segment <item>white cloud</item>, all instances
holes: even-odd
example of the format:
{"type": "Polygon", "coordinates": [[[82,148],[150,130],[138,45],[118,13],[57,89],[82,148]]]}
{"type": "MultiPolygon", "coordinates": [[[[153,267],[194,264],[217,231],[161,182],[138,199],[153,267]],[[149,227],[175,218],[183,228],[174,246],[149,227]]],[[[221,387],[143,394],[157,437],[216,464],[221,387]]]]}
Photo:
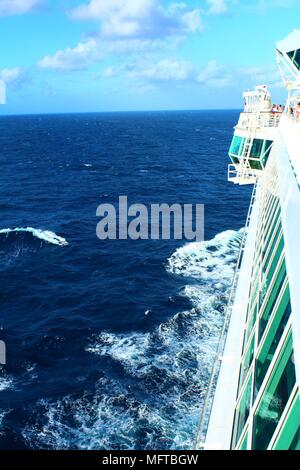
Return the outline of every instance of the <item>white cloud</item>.
{"type": "Polygon", "coordinates": [[[195,33],[200,32],[202,32],[204,28],[201,16],[200,11],[199,9],[193,9],[195,10],[188,11],[182,15],[182,23],[185,27],[187,32],[195,33]]]}
{"type": "Polygon", "coordinates": [[[126,70],[130,78],[147,80],[151,82],[164,81],[188,81],[196,83],[202,86],[217,88],[225,88],[233,85],[233,78],[231,74],[227,72],[226,68],[220,65],[214,60],[210,61],[205,67],[200,68],[188,61],[172,59],[165,59],[149,65],[143,66],[134,64],[124,69],[126,70]]]}
{"type": "Polygon", "coordinates": [[[223,88],[229,86],[233,84],[233,80],[232,75],[228,72],[224,66],[218,64],[216,60],[211,60],[206,66],[197,73],[196,81],[200,84],[215,88],[223,88]]]}
{"type": "Polygon", "coordinates": [[[223,14],[227,13],[228,9],[227,1],[225,0],[206,0],[207,5],[208,3],[209,8],[209,12],[212,14],[217,14],[215,15],[223,14]]]}
{"type": "Polygon", "coordinates": [[[94,38],[89,40],[78,44],[76,47],[58,51],[52,56],[46,56],[38,62],[38,66],[45,69],[68,70],[80,70],[85,68],[96,60],[98,60],[101,56],[100,50],[97,42],[94,38]]]}
{"type": "Polygon", "coordinates": [[[14,67],[16,68],[4,69],[0,69],[0,80],[3,80],[4,83],[9,86],[19,87],[25,83],[28,79],[26,76],[24,69],[23,69],[19,67],[14,67]]]}
{"type": "Polygon", "coordinates": [[[77,70],[86,68],[93,63],[98,61],[105,56],[113,54],[132,54],[148,52],[155,50],[166,50],[172,42],[173,47],[188,34],[200,33],[203,29],[200,9],[191,9],[184,3],[172,3],[165,7],[160,5],[157,0],[91,0],[70,11],[71,18],[79,20],[95,20],[100,23],[100,32],[92,38],[80,43],[75,47],[57,51],[54,55],[42,58],[38,64],[39,68],[63,70],[77,70]]]}
{"type": "Polygon", "coordinates": [[[4,16],[21,15],[27,13],[31,11],[41,4],[41,0],[0,0],[0,16],[4,16]]]}
{"type": "Polygon", "coordinates": [[[146,67],[133,67],[129,72],[129,76],[133,78],[143,78],[151,80],[169,81],[171,80],[180,81],[189,79],[192,75],[193,71],[193,67],[191,63],[186,61],[180,61],[172,59],[165,59],[146,67]]]}
{"type": "Polygon", "coordinates": [[[240,73],[243,77],[247,79],[248,83],[251,81],[252,85],[260,85],[265,84],[272,88],[283,88],[284,86],[282,78],[279,69],[274,64],[273,66],[255,67],[251,67],[240,69],[240,73]]]}
{"type": "Polygon", "coordinates": [[[102,75],[103,77],[110,78],[116,75],[116,69],[113,67],[108,67],[103,70],[102,75]]]}
{"type": "Polygon", "coordinates": [[[172,3],[167,7],[162,6],[158,0],[111,0],[107,1],[99,0],[90,0],[89,2],[81,5],[71,10],[71,18],[79,20],[95,20],[100,22],[100,33],[102,37],[110,38],[123,37],[127,38],[134,37],[138,38],[153,37],[164,37],[175,34],[194,33],[201,32],[203,28],[201,17],[200,9],[191,9],[184,3],[172,3]]]}
{"type": "MultiPolygon", "coordinates": [[[[111,40],[105,40],[95,37],[79,43],[76,47],[57,51],[53,56],[46,56],[38,62],[38,68],[51,69],[64,71],[71,70],[81,70],[85,69],[92,64],[100,60],[109,55],[117,55],[120,59],[120,55],[137,54],[154,51],[165,49],[169,46],[167,41],[149,39],[139,39],[135,38],[110,41],[111,40]]],[[[173,47],[171,43],[169,47],[173,47]]]]}

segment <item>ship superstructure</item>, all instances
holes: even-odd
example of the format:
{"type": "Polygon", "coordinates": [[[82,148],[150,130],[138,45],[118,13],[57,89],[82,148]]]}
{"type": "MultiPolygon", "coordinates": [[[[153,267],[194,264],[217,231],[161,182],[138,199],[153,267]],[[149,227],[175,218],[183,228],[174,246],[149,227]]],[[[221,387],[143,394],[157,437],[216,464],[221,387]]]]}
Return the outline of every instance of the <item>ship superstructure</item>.
{"type": "Polygon", "coordinates": [[[288,96],[284,109],[272,105],[271,96],[266,86],[257,86],[253,92],[244,93],[245,108],[236,127],[229,153],[230,160],[228,180],[236,184],[253,184],[254,188],[229,304],[201,422],[197,447],[204,449],[236,449],[245,450],[300,449],[300,234],[300,31],[295,31],[276,45],[276,54],[288,96]]]}

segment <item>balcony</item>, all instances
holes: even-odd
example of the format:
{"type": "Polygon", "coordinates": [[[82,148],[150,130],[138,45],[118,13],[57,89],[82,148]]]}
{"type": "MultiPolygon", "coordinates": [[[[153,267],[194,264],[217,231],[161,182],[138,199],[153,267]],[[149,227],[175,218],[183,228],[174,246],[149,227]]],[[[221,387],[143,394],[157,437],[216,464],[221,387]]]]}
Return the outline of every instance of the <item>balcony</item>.
{"type": "Polygon", "coordinates": [[[282,112],[277,112],[273,113],[269,112],[242,112],[237,125],[236,128],[245,128],[243,129],[253,128],[257,129],[262,128],[278,128],[279,124],[282,114],[282,112]]]}

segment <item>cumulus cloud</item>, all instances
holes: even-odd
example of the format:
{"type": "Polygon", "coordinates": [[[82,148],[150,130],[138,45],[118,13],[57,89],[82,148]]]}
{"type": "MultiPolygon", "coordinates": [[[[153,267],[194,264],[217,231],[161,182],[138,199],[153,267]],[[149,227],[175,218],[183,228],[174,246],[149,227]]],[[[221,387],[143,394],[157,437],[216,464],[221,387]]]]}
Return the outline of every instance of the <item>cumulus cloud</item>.
{"type": "Polygon", "coordinates": [[[53,56],[46,56],[38,62],[38,66],[45,69],[68,70],[79,70],[85,68],[96,60],[100,58],[101,54],[96,39],[91,39],[87,41],[80,43],[75,47],[57,51],[53,56]]]}
{"type": "MultiPolygon", "coordinates": [[[[206,12],[211,15],[225,15],[234,13],[235,9],[239,6],[244,9],[248,9],[249,5],[257,7],[261,0],[250,0],[250,2],[243,0],[244,1],[238,0],[205,0],[208,8],[206,12]]],[[[278,0],[269,0],[275,2],[278,0]]],[[[280,0],[283,1],[285,0],[280,0]]]]}
{"type": "Polygon", "coordinates": [[[129,76],[135,78],[145,78],[151,80],[169,81],[171,80],[180,81],[189,79],[193,73],[193,67],[191,63],[187,61],[180,61],[173,59],[164,59],[146,67],[133,67],[129,72],[129,76]]]}
{"type": "Polygon", "coordinates": [[[157,0],[112,0],[108,1],[98,0],[90,0],[89,2],[81,5],[71,10],[70,14],[73,19],[80,20],[97,20],[100,24],[100,34],[105,38],[126,37],[163,37],[174,34],[180,34],[188,32],[196,33],[202,31],[203,27],[201,17],[200,8],[191,9],[184,3],[172,3],[165,7],[160,4],[157,0]]]}
{"type": "Polygon", "coordinates": [[[100,31],[91,39],[78,43],[75,47],[57,51],[54,55],[42,58],[38,64],[40,68],[63,70],[77,70],[86,68],[93,63],[110,54],[121,54],[128,53],[133,54],[156,49],[166,50],[171,40],[174,44],[187,35],[201,32],[203,28],[200,10],[196,8],[190,8],[184,3],[171,3],[167,6],[163,6],[156,0],[112,0],[108,1],[98,0],[92,0],[75,8],[70,13],[72,18],[78,20],[95,20],[99,23],[100,31]]]}
{"type": "Polygon", "coordinates": [[[147,80],[152,82],[165,81],[175,81],[179,82],[188,81],[196,83],[202,86],[217,88],[223,88],[231,86],[233,82],[232,75],[227,71],[225,67],[220,65],[214,60],[210,61],[205,67],[201,68],[196,66],[189,61],[172,59],[165,59],[145,66],[133,64],[127,67],[127,73],[130,78],[147,80]]]}
{"type": "Polygon", "coordinates": [[[41,0],[0,0],[0,16],[4,16],[21,15],[29,12],[33,10],[41,4],[41,0]]]}
{"type": "Polygon", "coordinates": [[[205,85],[216,88],[221,88],[226,87],[232,84],[233,80],[232,74],[228,72],[225,67],[221,65],[215,60],[211,60],[208,64],[197,73],[196,81],[200,84],[205,85]]]}
{"type": "Polygon", "coordinates": [[[82,70],[105,57],[111,55],[117,55],[119,59],[121,55],[136,54],[144,52],[148,52],[166,49],[168,45],[167,41],[163,41],[159,39],[155,40],[149,39],[139,39],[135,38],[110,41],[98,37],[94,37],[80,43],[73,48],[65,48],[67,49],[57,51],[53,56],[46,56],[38,62],[38,67],[44,69],[52,69],[64,71],[73,70],[82,70]]]}
{"type": "Polygon", "coordinates": [[[208,5],[209,9],[209,13],[213,14],[218,15],[226,14],[228,11],[228,5],[227,0],[206,0],[206,2],[208,5]]]}
{"type": "Polygon", "coordinates": [[[0,80],[2,80],[7,86],[11,86],[16,88],[20,88],[22,85],[28,81],[28,78],[26,74],[25,70],[19,67],[14,67],[16,68],[10,68],[0,69],[0,80]]]}

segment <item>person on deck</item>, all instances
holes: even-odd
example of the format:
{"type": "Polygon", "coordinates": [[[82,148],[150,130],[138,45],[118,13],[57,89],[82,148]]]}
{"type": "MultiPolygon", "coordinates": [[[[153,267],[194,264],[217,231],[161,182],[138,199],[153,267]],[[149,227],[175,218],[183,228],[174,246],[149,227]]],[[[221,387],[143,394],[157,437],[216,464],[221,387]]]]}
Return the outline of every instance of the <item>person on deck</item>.
{"type": "Polygon", "coordinates": [[[295,117],[297,121],[300,120],[300,103],[299,101],[295,107],[294,112],[295,117]]]}

